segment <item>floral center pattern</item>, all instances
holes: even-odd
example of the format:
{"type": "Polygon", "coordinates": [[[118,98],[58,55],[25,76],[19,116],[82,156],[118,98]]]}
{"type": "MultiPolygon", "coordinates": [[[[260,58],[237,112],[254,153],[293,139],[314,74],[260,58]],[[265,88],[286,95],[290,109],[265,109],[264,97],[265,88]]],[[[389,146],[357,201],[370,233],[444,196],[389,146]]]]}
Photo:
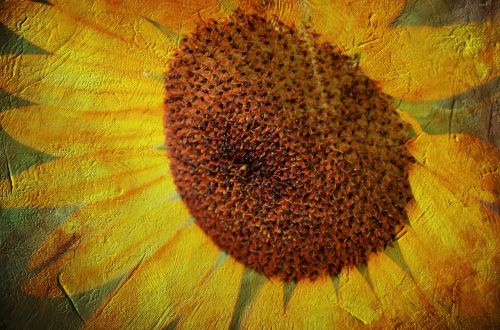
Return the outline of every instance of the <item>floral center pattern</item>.
{"type": "Polygon", "coordinates": [[[403,226],[406,216],[404,208],[412,196],[405,169],[413,160],[406,149],[407,127],[400,120],[390,99],[357,68],[356,61],[342,55],[329,44],[320,42],[319,36],[309,29],[298,29],[254,15],[247,15],[237,10],[229,19],[219,22],[212,21],[201,24],[189,37],[182,41],[171,61],[166,75],[165,122],[166,143],[171,168],[179,193],[197,223],[218,246],[243,264],[268,276],[291,282],[305,278],[314,279],[323,274],[336,275],[344,267],[364,264],[371,253],[382,250],[393,241],[403,226]]]}

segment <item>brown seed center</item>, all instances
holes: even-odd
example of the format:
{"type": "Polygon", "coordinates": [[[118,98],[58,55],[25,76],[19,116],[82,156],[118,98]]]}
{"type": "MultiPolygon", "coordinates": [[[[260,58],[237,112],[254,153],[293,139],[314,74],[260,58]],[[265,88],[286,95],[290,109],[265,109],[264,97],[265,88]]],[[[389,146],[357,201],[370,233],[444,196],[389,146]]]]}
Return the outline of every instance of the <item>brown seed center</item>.
{"type": "Polygon", "coordinates": [[[334,50],[331,45],[319,42],[317,35],[307,30],[302,32],[256,16],[248,16],[238,11],[226,21],[205,23],[181,43],[166,75],[165,128],[171,168],[180,194],[197,223],[218,246],[240,262],[270,277],[277,277],[286,281],[317,277],[326,274],[335,275],[344,267],[365,263],[369,254],[383,249],[392,242],[406,217],[404,207],[411,196],[405,169],[412,160],[404,145],[407,140],[406,129],[395,112],[390,100],[356,66],[354,61],[334,50]]]}

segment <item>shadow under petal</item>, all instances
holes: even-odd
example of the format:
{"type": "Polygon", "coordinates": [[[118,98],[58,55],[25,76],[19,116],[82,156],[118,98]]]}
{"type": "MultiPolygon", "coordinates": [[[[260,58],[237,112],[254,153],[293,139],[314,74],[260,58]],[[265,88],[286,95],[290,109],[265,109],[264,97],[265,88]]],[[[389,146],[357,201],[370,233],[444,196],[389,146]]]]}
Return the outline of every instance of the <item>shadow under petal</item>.
{"type": "Polygon", "coordinates": [[[434,101],[397,101],[396,104],[400,110],[407,113],[417,120],[424,131],[429,134],[442,134],[465,133],[476,137],[493,145],[500,146],[500,100],[499,96],[500,92],[500,78],[495,79],[478,87],[456,95],[450,98],[434,101]]]}
{"type": "Polygon", "coordinates": [[[462,24],[476,22],[497,21],[500,10],[498,1],[493,0],[428,0],[424,1],[420,0],[408,0],[405,8],[401,14],[393,21],[392,26],[398,26],[419,25],[432,26],[436,27],[453,24],[462,24]]]}

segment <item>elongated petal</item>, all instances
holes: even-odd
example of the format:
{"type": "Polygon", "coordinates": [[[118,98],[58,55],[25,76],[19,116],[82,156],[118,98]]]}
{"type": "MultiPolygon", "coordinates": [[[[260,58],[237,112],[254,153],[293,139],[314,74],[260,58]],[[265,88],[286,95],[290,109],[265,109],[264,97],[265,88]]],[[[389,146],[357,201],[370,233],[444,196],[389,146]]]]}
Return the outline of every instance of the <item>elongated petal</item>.
{"type": "Polygon", "coordinates": [[[408,145],[410,151],[417,161],[438,176],[441,183],[453,191],[464,200],[473,197],[492,203],[499,200],[500,192],[500,149],[471,136],[463,134],[443,135],[430,135],[423,132],[408,145]]]}
{"type": "Polygon", "coordinates": [[[55,156],[68,156],[88,153],[95,150],[118,149],[150,149],[164,143],[164,139],[161,108],[145,109],[134,109],[119,111],[102,112],[96,111],[88,111],[80,113],[65,109],[42,106],[31,106],[0,113],[0,125],[11,137],[28,146],[55,156]]]}
{"type": "MultiPolygon", "coordinates": [[[[77,5],[61,2],[60,5],[64,10],[76,16],[80,16],[85,13],[94,24],[102,24],[103,20],[112,24],[116,24],[116,20],[115,15],[126,23],[134,24],[138,17],[145,17],[154,21],[160,26],[166,37],[169,37],[174,43],[180,37],[191,32],[202,20],[216,19],[220,19],[230,13],[231,8],[235,9],[239,1],[235,1],[199,0],[184,1],[168,0],[150,0],[146,3],[129,0],[114,2],[103,0],[96,0],[94,5],[103,12],[110,13],[109,17],[92,13],[89,15],[87,6],[84,4],[77,5]]],[[[128,38],[133,38],[130,34],[128,38]]]]}
{"type": "Polygon", "coordinates": [[[176,47],[161,32],[139,13],[128,11],[125,16],[114,13],[111,7],[104,8],[102,1],[93,1],[91,6],[87,3],[75,1],[54,1],[53,5],[47,5],[40,2],[24,0],[8,0],[1,3],[2,14],[0,22],[12,31],[20,35],[49,53],[63,57],[69,60],[76,59],[97,65],[103,65],[111,68],[123,63],[133,64],[133,66],[124,66],[120,71],[136,70],[140,68],[144,70],[162,70],[165,63],[165,56],[176,47]]]}
{"type": "Polygon", "coordinates": [[[423,99],[443,99],[484,84],[498,77],[498,70],[499,64],[497,54],[499,50],[498,45],[490,37],[491,26],[472,23],[467,25],[436,27],[400,27],[387,31],[372,42],[353,50],[366,55],[362,57],[360,65],[366,74],[373,79],[381,82],[382,89],[387,93],[395,97],[412,100],[423,99]]]}
{"type": "Polygon", "coordinates": [[[475,201],[469,201],[461,199],[451,191],[430,171],[424,167],[416,165],[410,172],[409,180],[417,205],[416,209],[410,207],[410,220],[414,219],[412,226],[420,237],[426,237],[444,254],[448,253],[456,258],[462,258],[470,263],[471,267],[476,263],[482,264],[482,262],[497,254],[500,245],[499,230],[500,217],[493,212],[489,212],[485,206],[475,201]]]}
{"type": "Polygon", "coordinates": [[[337,298],[333,283],[330,277],[325,277],[314,282],[304,281],[298,283],[288,304],[286,310],[286,315],[293,327],[297,329],[328,329],[347,328],[351,329],[360,328],[363,324],[361,321],[351,315],[336,303],[337,298]]]}
{"type": "Polygon", "coordinates": [[[404,9],[406,5],[406,0],[353,1],[335,0],[307,0],[302,5],[302,10],[311,17],[312,22],[317,30],[327,39],[334,39],[340,41],[344,44],[353,46],[363,42],[362,38],[366,38],[370,36],[363,34],[369,29],[376,29],[380,33],[388,29],[390,24],[404,9]]]}
{"type": "Polygon", "coordinates": [[[68,58],[64,56],[54,55],[13,55],[2,57],[3,68],[0,72],[0,88],[14,95],[35,103],[75,110],[108,110],[139,107],[161,107],[163,96],[163,89],[161,80],[152,79],[144,75],[143,70],[136,66],[136,71],[127,74],[126,70],[115,72],[121,66],[130,68],[131,63],[122,63],[118,61],[113,68],[100,67],[101,64],[88,63],[84,60],[68,58]]]}
{"type": "Polygon", "coordinates": [[[323,34],[325,39],[337,45],[349,55],[361,54],[360,66],[371,79],[379,81],[384,92],[401,99],[443,99],[486,83],[498,77],[499,60],[497,55],[499,46],[495,39],[498,28],[488,23],[484,24],[474,23],[439,27],[421,26],[405,26],[391,27],[389,24],[403,7],[404,1],[397,1],[391,7],[386,1],[368,2],[324,1],[312,1],[310,8],[313,25],[323,34]]]}
{"type": "Polygon", "coordinates": [[[246,329],[260,329],[262,324],[272,324],[277,329],[284,329],[288,328],[289,323],[285,320],[284,315],[285,312],[283,302],[283,283],[281,282],[268,280],[262,287],[254,299],[249,305],[244,313],[244,317],[241,324],[241,328],[246,329]]]}
{"type": "Polygon", "coordinates": [[[219,328],[224,329],[229,328],[232,316],[235,308],[243,274],[244,266],[233,259],[229,257],[224,263],[212,271],[208,273],[206,277],[200,280],[200,284],[192,295],[192,299],[186,300],[187,304],[179,311],[180,317],[178,328],[183,329],[219,328]]]}
{"type": "Polygon", "coordinates": [[[132,328],[163,328],[171,324],[175,324],[177,310],[182,310],[182,306],[191,298],[201,280],[210,270],[213,266],[219,252],[218,248],[213,244],[197,226],[192,226],[179,233],[168,243],[149,258],[140,263],[119,288],[116,289],[87,323],[85,327],[89,329],[117,327],[122,328],[126,326],[132,328]]]}
{"type": "Polygon", "coordinates": [[[32,256],[30,263],[31,269],[38,269],[50,265],[36,274],[25,286],[25,290],[32,294],[43,295],[50,285],[55,286],[49,293],[62,295],[55,280],[63,284],[68,294],[81,293],[100,286],[122,276],[128,272],[142,259],[151,255],[170,239],[189,218],[189,213],[180,200],[172,200],[172,195],[176,196],[173,184],[162,179],[115,199],[87,206],[73,213],[63,226],[52,233],[32,256]],[[69,247],[67,243],[68,239],[73,241],[69,247]],[[62,250],[64,255],[59,256],[62,250]],[[51,265],[52,261],[57,265],[51,265]]]}
{"type": "Polygon", "coordinates": [[[404,258],[412,272],[417,285],[425,294],[446,326],[452,328],[464,327],[471,328],[486,328],[491,326],[491,320],[496,320],[499,288],[497,283],[492,283],[472,269],[469,263],[451,253],[444,251],[434,244],[430,245],[428,237],[421,235],[409,227],[407,233],[398,241],[404,258]]]}
{"type": "Polygon", "coordinates": [[[374,292],[366,278],[361,274],[359,270],[355,268],[345,269],[339,274],[339,297],[338,304],[350,314],[364,323],[369,324],[379,319],[381,315],[380,301],[374,292]]]}
{"type": "Polygon", "coordinates": [[[33,167],[16,175],[0,181],[1,201],[1,207],[50,207],[55,206],[78,205],[109,199],[121,195],[134,188],[146,183],[167,175],[168,164],[163,153],[154,151],[134,152],[127,150],[115,150],[59,159],[33,167]]]}
{"type": "MultiPolygon", "coordinates": [[[[386,327],[397,327],[398,324],[404,324],[409,327],[417,327],[423,324],[433,324],[437,326],[444,326],[434,308],[433,303],[414,281],[412,269],[403,269],[404,260],[393,260],[386,253],[390,253],[393,248],[389,247],[387,252],[381,253],[371,256],[368,262],[369,277],[373,285],[374,290],[381,303],[382,313],[382,318],[374,324],[375,326],[386,327]],[[403,262],[399,264],[395,262],[403,262]]],[[[419,276],[418,272],[415,276],[419,276]]]]}
{"type": "Polygon", "coordinates": [[[461,199],[440,182],[438,177],[423,166],[415,166],[410,172],[410,181],[416,202],[408,206],[408,214],[411,226],[406,228],[406,232],[398,241],[402,255],[413,275],[415,282],[432,304],[440,317],[448,327],[488,327],[495,318],[499,288],[495,269],[498,269],[499,223],[498,214],[477,202],[461,199]]]}

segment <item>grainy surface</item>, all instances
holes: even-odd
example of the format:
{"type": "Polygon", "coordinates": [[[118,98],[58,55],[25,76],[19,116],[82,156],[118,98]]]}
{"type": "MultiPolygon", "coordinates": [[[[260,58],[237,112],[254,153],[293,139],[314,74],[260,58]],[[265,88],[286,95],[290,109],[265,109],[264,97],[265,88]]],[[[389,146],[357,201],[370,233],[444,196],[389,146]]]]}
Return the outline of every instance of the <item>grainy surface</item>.
{"type": "Polygon", "coordinates": [[[181,42],[179,50],[169,63],[170,68],[166,76],[165,122],[169,160],[180,194],[200,226],[222,249],[247,266],[272,277],[278,277],[287,281],[318,277],[325,274],[337,275],[343,267],[364,264],[370,253],[380,251],[391,243],[406,219],[404,207],[412,197],[405,168],[413,161],[406,148],[408,127],[400,120],[390,99],[356,67],[356,62],[342,55],[329,44],[320,43],[312,30],[300,32],[276,22],[272,23],[258,16],[236,11],[229,19],[219,23],[211,22],[199,27],[189,38],[181,42]]]}
{"type": "MultiPolygon", "coordinates": [[[[0,0],[0,320],[0,329],[77,329],[83,326],[133,328],[207,328],[257,324],[275,328],[435,328],[499,328],[498,244],[498,175],[500,132],[498,85],[498,65],[492,55],[497,46],[498,4],[493,0],[419,0],[395,1],[287,0],[264,1],[206,0],[116,1],[0,0]],[[200,22],[227,17],[239,6],[289,23],[309,21],[331,42],[359,59],[360,68],[394,98],[396,106],[416,119],[423,129],[412,151],[420,165],[410,178],[417,205],[410,214],[412,222],[395,244],[369,260],[367,268],[353,268],[325,281],[291,283],[270,282],[254,272],[234,270],[231,258],[206,245],[191,245],[189,239],[171,241],[159,236],[168,231],[166,217],[176,213],[158,212],[164,203],[180,203],[179,196],[159,194],[165,187],[154,190],[128,208],[119,208],[140,190],[126,190],[139,174],[129,172],[134,138],[140,140],[136,146],[158,149],[163,147],[162,121],[166,59],[200,22]],[[58,240],[53,237],[64,230],[81,234],[79,241],[65,251],[65,236],[58,240]],[[38,278],[38,294],[26,289],[26,282],[38,278]],[[30,198],[13,203],[12,193],[27,195],[37,188],[30,198]],[[32,267],[35,254],[42,260],[45,267],[32,267]],[[76,214],[87,214],[86,221],[70,221],[76,214]],[[39,296],[50,287],[58,297],[39,296]],[[158,245],[175,251],[158,255],[158,245]],[[66,165],[61,173],[54,169],[54,163],[66,165]],[[381,11],[378,4],[392,4],[381,11]],[[124,157],[105,162],[117,154],[124,157]],[[103,156],[96,160],[95,148],[103,156]]],[[[134,163],[150,162],[140,153],[134,163]]],[[[165,165],[164,149],[157,164],[165,165]]],[[[190,220],[184,226],[197,229],[190,220]]],[[[203,243],[204,234],[195,237],[203,243]]]]}

